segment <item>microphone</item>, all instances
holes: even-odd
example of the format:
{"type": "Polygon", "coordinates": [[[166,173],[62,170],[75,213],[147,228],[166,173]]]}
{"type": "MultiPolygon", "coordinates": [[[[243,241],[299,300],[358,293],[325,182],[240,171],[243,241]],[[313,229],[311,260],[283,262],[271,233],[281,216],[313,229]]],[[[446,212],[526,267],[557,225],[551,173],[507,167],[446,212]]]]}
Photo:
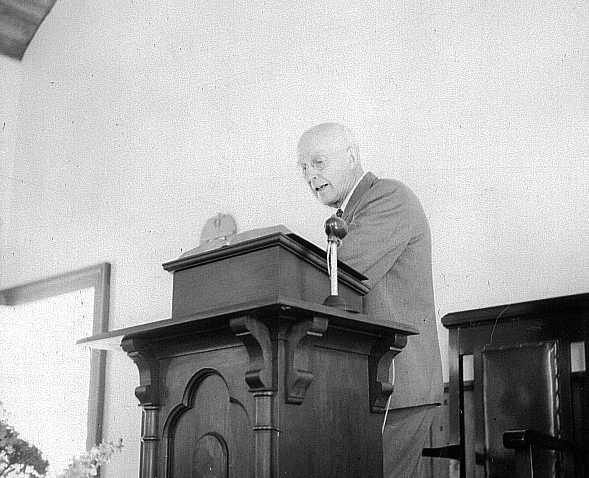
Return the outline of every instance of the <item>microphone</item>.
{"type": "Polygon", "coordinates": [[[338,294],[337,249],[348,232],[348,227],[346,222],[338,215],[333,215],[325,221],[325,232],[327,236],[327,267],[330,278],[330,295],[324,300],[324,305],[345,309],[345,301],[338,294]]]}

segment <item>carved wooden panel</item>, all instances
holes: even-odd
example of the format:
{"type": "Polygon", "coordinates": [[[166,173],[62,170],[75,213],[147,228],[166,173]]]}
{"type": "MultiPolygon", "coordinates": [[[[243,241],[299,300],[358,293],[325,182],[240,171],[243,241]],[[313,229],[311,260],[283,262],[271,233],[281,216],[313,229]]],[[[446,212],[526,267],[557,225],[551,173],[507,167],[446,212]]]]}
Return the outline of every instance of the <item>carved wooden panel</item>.
{"type": "Polygon", "coordinates": [[[172,410],[164,427],[164,440],[166,444],[166,462],[167,478],[233,478],[253,476],[252,458],[253,454],[253,436],[251,420],[243,404],[230,394],[226,381],[216,370],[206,369],[195,374],[186,387],[183,401],[172,410]]]}
{"type": "Polygon", "coordinates": [[[192,456],[191,473],[192,478],[229,478],[228,451],[227,443],[224,438],[213,432],[206,434],[199,438],[195,444],[192,456]]]}

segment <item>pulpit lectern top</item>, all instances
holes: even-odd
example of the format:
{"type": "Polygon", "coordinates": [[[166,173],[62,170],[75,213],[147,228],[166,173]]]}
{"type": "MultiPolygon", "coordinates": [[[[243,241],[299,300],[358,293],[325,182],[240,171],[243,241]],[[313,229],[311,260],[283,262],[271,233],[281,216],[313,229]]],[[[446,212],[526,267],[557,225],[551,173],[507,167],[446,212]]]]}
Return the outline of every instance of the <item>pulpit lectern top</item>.
{"type": "Polygon", "coordinates": [[[135,391],[143,410],[141,438],[140,478],[247,477],[382,477],[382,415],[393,386],[389,370],[393,359],[417,330],[400,323],[374,321],[362,313],[362,298],[368,291],[361,274],[342,263],[339,268],[340,291],[349,309],[345,311],[321,305],[330,290],[323,250],[280,226],[236,235],[229,244],[210,250],[198,250],[163,265],[173,276],[172,318],[93,336],[78,342],[99,348],[122,347],[139,368],[139,385],[135,391]]]}

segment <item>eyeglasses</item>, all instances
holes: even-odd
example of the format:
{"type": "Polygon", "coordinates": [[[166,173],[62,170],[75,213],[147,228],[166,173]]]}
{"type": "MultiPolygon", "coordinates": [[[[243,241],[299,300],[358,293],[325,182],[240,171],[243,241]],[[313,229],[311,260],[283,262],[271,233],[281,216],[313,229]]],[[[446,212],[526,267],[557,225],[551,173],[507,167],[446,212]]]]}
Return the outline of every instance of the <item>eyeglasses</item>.
{"type": "Polygon", "coordinates": [[[341,155],[342,152],[349,152],[351,147],[347,147],[328,153],[323,153],[319,155],[313,156],[310,161],[304,162],[299,162],[303,175],[307,174],[310,168],[311,168],[317,171],[323,171],[328,165],[330,159],[341,155]]]}
{"type": "Polygon", "coordinates": [[[315,158],[311,159],[310,164],[306,163],[301,163],[300,165],[303,175],[306,175],[307,173],[311,168],[317,171],[323,171],[326,167],[328,162],[326,159],[320,158],[315,158]]]}

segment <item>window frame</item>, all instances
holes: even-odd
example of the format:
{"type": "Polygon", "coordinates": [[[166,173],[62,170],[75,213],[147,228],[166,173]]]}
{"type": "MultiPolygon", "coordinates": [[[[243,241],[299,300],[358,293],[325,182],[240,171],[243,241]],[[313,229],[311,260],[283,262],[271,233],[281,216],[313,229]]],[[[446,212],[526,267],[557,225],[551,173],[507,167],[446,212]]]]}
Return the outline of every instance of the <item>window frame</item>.
{"type": "MultiPolygon", "coordinates": [[[[110,263],[105,262],[99,264],[83,268],[5,289],[0,291],[0,305],[13,306],[35,301],[83,289],[94,288],[93,320],[92,331],[93,335],[108,331],[110,296],[110,277],[111,267],[110,263]]],[[[90,375],[88,395],[87,435],[86,442],[87,450],[102,441],[103,422],[104,416],[106,356],[106,350],[91,350],[90,361],[90,375]]]]}

